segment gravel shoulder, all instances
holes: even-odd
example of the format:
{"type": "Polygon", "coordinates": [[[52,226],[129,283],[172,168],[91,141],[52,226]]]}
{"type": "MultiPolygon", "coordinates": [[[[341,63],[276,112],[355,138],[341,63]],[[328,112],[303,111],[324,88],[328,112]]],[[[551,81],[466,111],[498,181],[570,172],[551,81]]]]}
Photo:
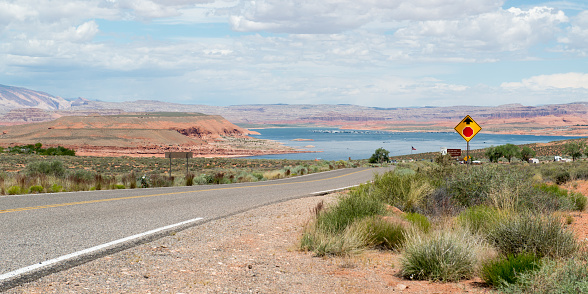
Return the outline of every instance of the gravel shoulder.
{"type": "Polygon", "coordinates": [[[331,202],[336,199],[337,193],[322,196],[303,198],[258,208],[226,218],[205,223],[152,242],[129,249],[40,279],[9,290],[5,293],[393,293],[489,293],[488,289],[479,286],[478,281],[464,281],[460,283],[433,283],[425,281],[408,281],[397,276],[400,266],[399,255],[388,252],[368,251],[356,256],[319,258],[310,253],[297,251],[296,245],[304,225],[310,218],[312,208],[320,201],[331,202]]]}

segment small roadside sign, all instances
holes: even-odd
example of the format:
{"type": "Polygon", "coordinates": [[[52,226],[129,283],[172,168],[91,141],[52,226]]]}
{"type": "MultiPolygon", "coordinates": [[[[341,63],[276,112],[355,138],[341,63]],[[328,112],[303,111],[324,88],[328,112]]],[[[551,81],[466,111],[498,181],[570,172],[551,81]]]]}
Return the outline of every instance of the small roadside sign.
{"type": "Polygon", "coordinates": [[[461,153],[461,149],[447,149],[447,154],[449,154],[453,157],[460,157],[462,152],[461,153]]]}
{"type": "Polygon", "coordinates": [[[482,129],[469,115],[466,115],[458,125],[454,128],[456,132],[460,134],[463,138],[465,140],[468,142],[482,129]]]}

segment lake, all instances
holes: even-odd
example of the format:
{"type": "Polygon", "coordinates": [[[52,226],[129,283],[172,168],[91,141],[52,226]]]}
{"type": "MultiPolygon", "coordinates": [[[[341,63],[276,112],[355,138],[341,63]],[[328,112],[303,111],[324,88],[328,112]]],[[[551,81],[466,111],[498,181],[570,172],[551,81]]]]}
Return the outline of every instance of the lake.
{"type": "MultiPolygon", "coordinates": [[[[376,149],[381,147],[389,151],[391,156],[440,151],[441,148],[451,148],[466,149],[466,142],[457,132],[437,133],[412,133],[354,130],[342,130],[335,128],[269,128],[267,129],[254,129],[261,135],[252,135],[252,137],[277,141],[289,146],[310,151],[321,151],[317,153],[302,153],[256,156],[247,158],[280,159],[289,159],[312,160],[318,158],[327,160],[366,159],[370,157],[376,149]],[[304,141],[292,141],[296,139],[307,139],[304,141]]],[[[470,141],[470,149],[478,149],[510,143],[515,145],[531,143],[546,142],[569,139],[574,137],[553,136],[515,135],[489,134],[479,133],[470,141]]]]}

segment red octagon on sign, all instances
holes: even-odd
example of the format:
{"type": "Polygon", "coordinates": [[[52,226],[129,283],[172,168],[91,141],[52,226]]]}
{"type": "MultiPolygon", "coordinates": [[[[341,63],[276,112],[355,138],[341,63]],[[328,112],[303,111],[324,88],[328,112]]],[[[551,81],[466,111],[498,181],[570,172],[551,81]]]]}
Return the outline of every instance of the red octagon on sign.
{"type": "Polygon", "coordinates": [[[462,134],[466,137],[471,137],[474,133],[473,129],[470,127],[465,127],[462,132],[462,134]]]}

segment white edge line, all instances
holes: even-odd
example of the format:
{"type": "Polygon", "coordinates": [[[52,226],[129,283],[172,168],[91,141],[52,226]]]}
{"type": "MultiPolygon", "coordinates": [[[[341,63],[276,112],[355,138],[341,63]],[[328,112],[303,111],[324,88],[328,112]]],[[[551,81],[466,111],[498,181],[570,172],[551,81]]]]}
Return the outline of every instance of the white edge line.
{"type": "Polygon", "coordinates": [[[91,253],[113,246],[130,241],[134,239],[137,239],[176,227],[182,226],[190,223],[202,220],[204,218],[197,218],[193,219],[170,225],[162,227],[142,233],[120,239],[93,247],[45,261],[36,264],[21,268],[17,270],[0,275],[0,282],[4,280],[10,279],[29,272],[74,258],[91,253]]]}
{"type": "Polygon", "coordinates": [[[356,185],[354,185],[345,187],[328,190],[327,190],[316,192],[311,193],[311,195],[317,196],[324,195],[331,193],[346,190],[355,187],[359,186],[360,184],[356,185]]]}

